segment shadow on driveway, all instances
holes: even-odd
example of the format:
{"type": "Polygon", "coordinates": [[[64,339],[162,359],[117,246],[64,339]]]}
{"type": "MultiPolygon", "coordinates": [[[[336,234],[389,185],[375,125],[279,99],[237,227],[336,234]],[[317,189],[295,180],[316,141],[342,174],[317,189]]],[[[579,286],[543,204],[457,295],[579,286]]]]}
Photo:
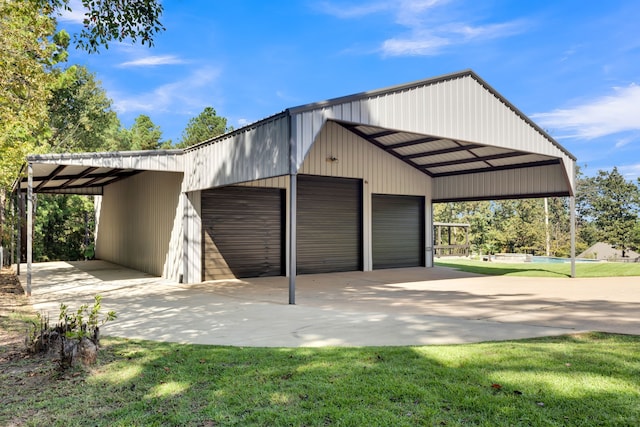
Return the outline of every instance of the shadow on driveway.
{"type": "Polygon", "coordinates": [[[178,284],[102,261],[71,262],[34,263],[32,304],[36,310],[48,313],[53,320],[57,318],[59,305],[63,302],[72,309],[83,303],[91,304],[96,293],[103,296],[103,311],[116,310],[119,319],[104,326],[103,334],[125,337],[187,343],[268,347],[327,346],[414,345],[462,343],[555,335],[592,330],[640,335],[640,280],[636,278],[585,279],[537,278],[483,276],[443,267],[399,269],[297,276],[296,305],[288,305],[288,279],[284,277],[216,281],[193,284],[178,284]]]}

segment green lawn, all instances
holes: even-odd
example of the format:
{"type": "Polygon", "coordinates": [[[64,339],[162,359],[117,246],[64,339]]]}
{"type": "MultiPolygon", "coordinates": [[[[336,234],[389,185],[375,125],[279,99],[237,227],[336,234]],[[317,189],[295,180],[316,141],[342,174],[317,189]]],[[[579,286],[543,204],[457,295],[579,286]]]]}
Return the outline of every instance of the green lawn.
{"type": "Polygon", "coordinates": [[[100,364],[88,374],[69,374],[38,390],[24,390],[20,384],[35,376],[48,377],[56,374],[51,368],[12,377],[1,376],[0,425],[61,426],[216,426],[220,425],[297,426],[441,426],[475,425],[490,426],[530,425],[539,426],[636,426],[640,418],[640,337],[592,333],[580,335],[506,342],[442,346],[358,348],[242,348],[186,345],[108,338],[104,340],[100,364]]]}
{"type": "MultiPolygon", "coordinates": [[[[450,267],[469,272],[488,275],[502,275],[536,277],[570,277],[571,273],[571,267],[569,263],[508,263],[490,262],[475,260],[468,260],[453,258],[440,258],[436,260],[435,264],[439,266],[450,267]]],[[[612,263],[605,262],[601,263],[576,263],[576,277],[606,277],[629,276],[640,276],[640,263],[612,263]]]]}

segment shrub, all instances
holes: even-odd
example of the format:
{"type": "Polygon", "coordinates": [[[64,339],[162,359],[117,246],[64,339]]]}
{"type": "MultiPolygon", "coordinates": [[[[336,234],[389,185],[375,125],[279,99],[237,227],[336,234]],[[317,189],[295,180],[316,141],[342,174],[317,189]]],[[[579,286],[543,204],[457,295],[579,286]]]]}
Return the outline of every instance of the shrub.
{"type": "Polygon", "coordinates": [[[38,314],[38,320],[28,333],[26,343],[28,351],[35,353],[45,353],[53,357],[57,357],[61,368],[65,369],[80,363],[84,365],[93,364],[96,360],[99,343],[100,327],[109,321],[115,320],[117,316],[114,311],[110,311],[100,319],[101,302],[102,297],[97,294],[94,298],[94,304],[90,309],[88,304],[81,305],[75,312],[69,310],[68,306],[61,302],[58,323],[51,328],[48,316],[38,314]]]}

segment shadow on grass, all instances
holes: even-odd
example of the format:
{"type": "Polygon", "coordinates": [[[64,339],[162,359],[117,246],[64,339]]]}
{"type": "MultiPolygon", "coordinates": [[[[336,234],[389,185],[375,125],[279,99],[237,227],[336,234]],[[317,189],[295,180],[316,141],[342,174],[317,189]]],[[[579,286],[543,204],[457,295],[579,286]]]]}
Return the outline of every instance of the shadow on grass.
{"type": "Polygon", "coordinates": [[[507,275],[516,275],[534,277],[560,277],[564,278],[571,277],[571,274],[544,267],[540,263],[540,266],[518,264],[518,267],[507,267],[503,264],[498,266],[486,265],[475,265],[460,263],[436,262],[435,265],[439,266],[477,274],[498,276],[507,275]]]}
{"type": "MultiPolygon", "coordinates": [[[[45,390],[24,402],[28,408],[13,404],[13,412],[26,411],[32,425],[85,425],[87,421],[99,426],[150,425],[213,426],[218,425],[497,425],[633,425],[640,415],[637,399],[640,392],[637,373],[640,369],[640,337],[599,334],[458,346],[266,349],[184,345],[116,339],[106,339],[101,362],[79,387],[61,383],[57,390],[45,390]]],[[[8,420],[6,406],[0,419],[8,420]]]]}

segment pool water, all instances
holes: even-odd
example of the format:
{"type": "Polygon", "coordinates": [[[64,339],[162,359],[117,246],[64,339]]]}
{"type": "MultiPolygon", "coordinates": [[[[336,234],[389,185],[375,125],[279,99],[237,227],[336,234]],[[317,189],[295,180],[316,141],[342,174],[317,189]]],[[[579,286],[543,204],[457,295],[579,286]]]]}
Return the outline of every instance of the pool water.
{"type": "MultiPolygon", "coordinates": [[[[532,263],[568,263],[572,260],[569,258],[551,257],[543,256],[532,256],[532,263]]],[[[581,263],[600,262],[599,260],[593,259],[586,259],[580,258],[582,259],[576,259],[576,263],[581,263]]]]}

